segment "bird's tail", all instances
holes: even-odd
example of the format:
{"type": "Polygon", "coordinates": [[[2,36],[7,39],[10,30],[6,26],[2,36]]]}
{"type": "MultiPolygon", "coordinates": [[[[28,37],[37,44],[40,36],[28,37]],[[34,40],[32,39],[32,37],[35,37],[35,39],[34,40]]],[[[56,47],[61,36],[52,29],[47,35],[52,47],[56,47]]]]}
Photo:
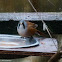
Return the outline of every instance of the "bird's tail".
{"type": "Polygon", "coordinates": [[[44,37],[49,37],[47,35],[42,32],[41,33],[38,29],[37,31],[37,34],[44,37]]]}

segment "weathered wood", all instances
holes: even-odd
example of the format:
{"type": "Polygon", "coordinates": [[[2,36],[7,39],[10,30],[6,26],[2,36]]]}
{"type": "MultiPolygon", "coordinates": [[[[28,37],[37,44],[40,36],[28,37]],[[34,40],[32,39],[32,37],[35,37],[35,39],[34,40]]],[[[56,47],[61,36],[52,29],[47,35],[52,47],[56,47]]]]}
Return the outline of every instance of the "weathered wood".
{"type": "Polygon", "coordinates": [[[51,21],[56,20],[57,21],[61,21],[62,19],[62,12],[39,12],[38,14],[34,12],[29,13],[21,12],[19,13],[0,13],[0,21],[9,21],[11,19],[15,20],[15,21],[23,19],[26,20],[31,20],[35,21],[36,19],[36,21],[40,20],[51,21]],[[40,19],[39,17],[40,15],[40,19]],[[39,16],[38,17],[38,15],[39,15],[39,16]]]}
{"type": "MultiPolygon", "coordinates": [[[[25,48],[11,48],[5,49],[7,48],[0,48],[0,54],[9,54],[20,55],[24,55],[37,56],[51,56],[57,52],[53,52],[56,51],[57,51],[57,50],[50,38],[46,38],[42,39],[44,38],[39,38],[39,45],[35,47],[25,48]]],[[[56,41],[54,41],[57,46],[57,41],[54,39],[56,41]]]]}
{"type": "Polygon", "coordinates": [[[51,57],[48,62],[62,62],[62,34],[57,34],[59,35],[55,35],[55,37],[58,41],[58,52],[51,57]]]}
{"type": "Polygon", "coordinates": [[[59,62],[57,61],[61,58],[62,52],[59,51],[51,57],[48,62],[59,62]]]}
{"type": "Polygon", "coordinates": [[[3,50],[5,51],[1,50],[0,49],[0,54],[7,54],[16,55],[20,55],[33,56],[46,56],[47,57],[48,56],[49,57],[55,54],[56,53],[46,53],[38,52],[34,52],[22,51],[7,51],[3,50]]]}

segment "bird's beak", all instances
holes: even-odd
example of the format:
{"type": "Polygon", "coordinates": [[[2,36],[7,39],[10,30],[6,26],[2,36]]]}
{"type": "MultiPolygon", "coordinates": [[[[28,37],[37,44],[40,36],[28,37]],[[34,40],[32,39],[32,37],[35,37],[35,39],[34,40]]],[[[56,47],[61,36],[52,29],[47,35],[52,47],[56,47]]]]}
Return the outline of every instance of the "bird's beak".
{"type": "Polygon", "coordinates": [[[24,29],[25,29],[25,26],[24,21],[22,24],[24,29]]]}

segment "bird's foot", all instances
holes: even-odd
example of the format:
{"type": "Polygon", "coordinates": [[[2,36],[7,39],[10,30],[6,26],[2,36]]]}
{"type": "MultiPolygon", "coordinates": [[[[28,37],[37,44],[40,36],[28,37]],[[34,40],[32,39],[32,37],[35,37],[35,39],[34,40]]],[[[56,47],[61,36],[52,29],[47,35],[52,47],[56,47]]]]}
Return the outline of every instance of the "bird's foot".
{"type": "Polygon", "coordinates": [[[32,35],[29,39],[30,43],[33,39],[32,35]]]}
{"type": "Polygon", "coordinates": [[[25,40],[31,42],[33,39],[32,35],[31,37],[20,37],[23,39],[27,39],[25,40]]]}
{"type": "Polygon", "coordinates": [[[26,39],[26,37],[21,37],[22,39],[26,39]]]}

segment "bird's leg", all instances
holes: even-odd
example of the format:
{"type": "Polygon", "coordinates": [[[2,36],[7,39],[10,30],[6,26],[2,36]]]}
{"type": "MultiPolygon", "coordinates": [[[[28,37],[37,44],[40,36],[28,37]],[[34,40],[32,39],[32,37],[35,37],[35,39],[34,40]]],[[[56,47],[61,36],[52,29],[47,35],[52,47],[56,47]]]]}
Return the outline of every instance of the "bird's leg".
{"type": "Polygon", "coordinates": [[[26,37],[22,37],[20,38],[26,39],[26,37]]]}
{"type": "Polygon", "coordinates": [[[30,38],[29,36],[29,38],[30,43],[33,39],[32,35],[30,38]]]}
{"type": "Polygon", "coordinates": [[[33,39],[32,35],[31,37],[26,37],[26,41],[31,42],[33,39]]]}

